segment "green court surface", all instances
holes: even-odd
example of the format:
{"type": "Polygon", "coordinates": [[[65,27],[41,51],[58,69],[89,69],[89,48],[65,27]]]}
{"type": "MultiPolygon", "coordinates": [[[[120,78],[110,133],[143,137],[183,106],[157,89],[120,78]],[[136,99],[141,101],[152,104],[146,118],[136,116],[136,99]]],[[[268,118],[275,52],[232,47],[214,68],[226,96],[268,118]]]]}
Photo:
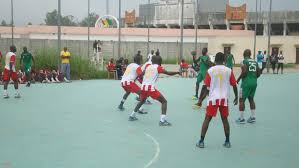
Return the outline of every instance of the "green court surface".
{"type": "MultiPolygon", "coordinates": [[[[195,144],[198,140],[205,112],[204,108],[200,110],[193,110],[192,105],[196,102],[191,99],[194,91],[195,79],[188,79],[172,77],[159,79],[157,87],[165,96],[168,101],[168,120],[173,123],[173,127],[159,127],[158,123],[160,115],[160,105],[157,101],[152,105],[146,105],[147,115],[138,115],[139,120],[135,122],[129,122],[128,117],[136,104],[135,96],[130,96],[125,105],[126,109],[123,113],[117,110],[117,106],[124,92],[120,86],[119,81],[107,80],[83,81],[75,81],[69,84],[36,84],[29,88],[21,87],[22,98],[18,100],[11,98],[7,100],[0,99],[0,168],[94,168],[98,167],[109,168],[192,168],[196,167],[211,168],[222,167],[239,168],[266,167],[275,168],[299,166],[298,152],[299,140],[299,112],[297,107],[299,74],[294,73],[282,75],[265,75],[260,78],[256,97],[257,111],[257,124],[238,125],[234,122],[238,115],[238,107],[231,106],[230,116],[232,149],[223,149],[224,135],[221,120],[219,115],[212,121],[206,137],[206,149],[195,148],[195,144]]],[[[9,91],[12,98],[14,92],[11,84],[9,91]]],[[[245,115],[250,116],[247,103],[247,109],[245,115]]]]}

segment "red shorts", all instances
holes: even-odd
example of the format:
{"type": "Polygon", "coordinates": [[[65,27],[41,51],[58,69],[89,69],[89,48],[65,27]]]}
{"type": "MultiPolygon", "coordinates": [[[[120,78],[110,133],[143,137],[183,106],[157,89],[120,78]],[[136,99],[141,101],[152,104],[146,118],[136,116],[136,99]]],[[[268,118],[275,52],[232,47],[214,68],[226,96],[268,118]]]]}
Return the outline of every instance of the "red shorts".
{"type": "Polygon", "coordinates": [[[122,85],[123,89],[127,92],[134,93],[138,93],[136,92],[140,91],[140,87],[134,82],[130,82],[130,84],[128,85],[122,85]]]}
{"type": "Polygon", "coordinates": [[[145,98],[150,97],[156,100],[157,99],[161,96],[161,93],[157,90],[153,91],[141,91],[140,98],[142,100],[147,99],[145,98]]]}
{"type": "Polygon", "coordinates": [[[208,105],[206,109],[206,115],[210,117],[216,117],[216,116],[218,109],[219,109],[221,116],[226,117],[228,117],[229,113],[229,111],[228,106],[211,105],[210,105],[208,105]]]}
{"type": "Polygon", "coordinates": [[[14,81],[18,80],[17,79],[17,73],[15,72],[11,72],[10,74],[10,70],[4,69],[3,76],[3,81],[9,81],[11,79],[14,81]]]}

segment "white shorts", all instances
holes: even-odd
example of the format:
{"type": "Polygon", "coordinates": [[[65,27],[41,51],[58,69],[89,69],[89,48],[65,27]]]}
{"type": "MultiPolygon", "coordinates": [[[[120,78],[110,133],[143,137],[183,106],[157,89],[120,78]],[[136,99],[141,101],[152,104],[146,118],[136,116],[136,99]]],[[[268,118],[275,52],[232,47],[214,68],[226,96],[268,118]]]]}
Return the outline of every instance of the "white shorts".
{"type": "Polygon", "coordinates": [[[261,63],[260,61],[258,64],[259,69],[262,69],[263,65],[262,61],[261,63]]]}

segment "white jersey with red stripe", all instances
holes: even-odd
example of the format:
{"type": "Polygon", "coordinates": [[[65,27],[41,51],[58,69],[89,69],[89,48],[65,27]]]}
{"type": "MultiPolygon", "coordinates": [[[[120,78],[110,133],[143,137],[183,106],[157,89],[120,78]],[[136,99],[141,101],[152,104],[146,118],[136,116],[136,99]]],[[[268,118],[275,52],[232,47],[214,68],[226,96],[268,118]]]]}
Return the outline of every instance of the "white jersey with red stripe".
{"type": "Polygon", "coordinates": [[[140,65],[139,65],[135,63],[132,63],[128,65],[125,71],[121,81],[122,85],[127,86],[125,85],[130,85],[130,82],[134,82],[136,79],[142,72],[140,65]]]}
{"type": "Polygon", "coordinates": [[[16,72],[15,63],[16,65],[16,54],[12,52],[8,52],[6,55],[5,62],[5,69],[9,70],[13,70],[11,71],[16,72]],[[10,69],[10,65],[12,62],[12,69],[10,69]]]}
{"type": "Polygon", "coordinates": [[[142,91],[154,91],[156,90],[155,85],[156,82],[160,73],[162,73],[164,70],[164,68],[159,65],[155,64],[151,65],[150,65],[146,68],[145,73],[143,79],[142,85],[141,87],[142,91]]]}
{"type": "Polygon", "coordinates": [[[217,65],[215,66],[210,68],[207,72],[204,83],[209,89],[208,105],[215,105],[228,106],[228,102],[230,90],[230,86],[236,86],[237,84],[235,77],[231,69],[226,67],[223,65],[217,65]]]}
{"type": "Polygon", "coordinates": [[[152,62],[151,61],[147,61],[145,64],[143,64],[142,68],[141,66],[142,71],[146,71],[144,70],[150,65],[152,65],[152,62]]]}

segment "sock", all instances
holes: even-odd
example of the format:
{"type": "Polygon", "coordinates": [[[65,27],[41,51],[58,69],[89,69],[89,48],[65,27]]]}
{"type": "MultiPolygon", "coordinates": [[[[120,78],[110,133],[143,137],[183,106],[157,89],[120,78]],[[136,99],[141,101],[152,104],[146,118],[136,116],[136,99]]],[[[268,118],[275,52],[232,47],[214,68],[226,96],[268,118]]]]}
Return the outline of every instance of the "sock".
{"type": "Polygon", "coordinates": [[[143,111],[144,109],[143,110],[142,105],[139,109],[139,111],[143,111]]]}
{"type": "Polygon", "coordinates": [[[121,101],[121,105],[123,105],[125,101],[125,99],[122,99],[121,101]]]}
{"type": "Polygon", "coordinates": [[[206,137],[202,136],[201,137],[200,142],[204,142],[204,138],[206,137]]]}
{"type": "Polygon", "coordinates": [[[20,93],[19,92],[18,89],[15,89],[16,94],[20,93]]]}
{"type": "Polygon", "coordinates": [[[244,111],[240,111],[240,119],[244,119],[244,111]]]}
{"type": "Polygon", "coordinates": [[[251,109],[251,117],[255,117],[255,109],[251,109]]]}
{"type": "Polygon", "coordinates": [[[6,89],[5,91],[4,89],[4,93],[5,95],[8,94],[6,89]]]}
{"type": "Polygon", "coordinates": [[[229,142],[230,140],[230,136],[229,138],[230,135],[229,134],[225,134],[226,138],[226,140],[224,141],[229,142]]]}
{"type": "Polygon", "coordinates": [[[135,117],[136,113],[137,112],[133,111],[130,116],[133,117],[135,117]]]}
{"type": "Polygon", "coordinates": [[[160,118],[160,121],[163,122],[165,121],[166,115],[164,115],[162,114],[160,118]]]}

